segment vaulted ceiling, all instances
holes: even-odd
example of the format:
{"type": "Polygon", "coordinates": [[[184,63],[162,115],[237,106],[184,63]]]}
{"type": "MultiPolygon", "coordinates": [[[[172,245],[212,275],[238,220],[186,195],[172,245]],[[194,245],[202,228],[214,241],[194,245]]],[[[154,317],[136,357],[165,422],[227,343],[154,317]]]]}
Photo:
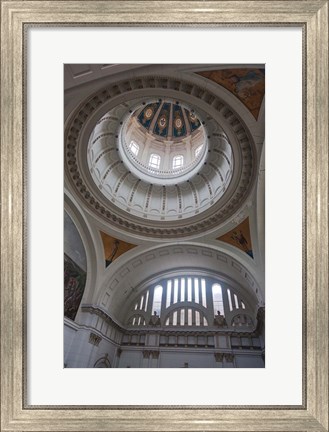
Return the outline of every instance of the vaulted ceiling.
{"type": "Polygon", "coordinates": [[[210,270],[234,281],[260,304],[264,304],[264,204],[262,159],[264,139],[264,90],[265,74],[263,68],[241,65],[233,70],[221,65],[107,65],[65,65],[65,133],[64,138],[65,160],[65,207],[78,228],[86,250],[88,280],[83,302],[102,305],[118,315],[131,288],[137,293],[154,274],[162,275],[174,268],[191,268],[196,266],[203,271],[210,270]],[[160,139],[182,140],[203,124],[206,132],[207,149],[201,164],[187,176],[162,184],[152,181],[152,177],[131,170],[122,153],[122,127],[133,113],[145,130],[160,139]],[[199,124],[191,123],[190,112],[196,114],[199,124]],[[151,267],[146,258],[155,255],[151,267]],[[107,297],[113,300],[106,304],[107,297]],[[90,250],[95,251],[91,259],[90,250]],[[134,265],[140,259],[141,265],[134,265]]]}

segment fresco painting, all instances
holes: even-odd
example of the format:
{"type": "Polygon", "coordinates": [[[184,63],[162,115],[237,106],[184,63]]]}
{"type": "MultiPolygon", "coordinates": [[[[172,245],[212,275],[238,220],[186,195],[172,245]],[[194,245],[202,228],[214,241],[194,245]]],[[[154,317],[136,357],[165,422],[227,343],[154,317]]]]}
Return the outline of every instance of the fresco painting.
{"type": "Polygon", "coordinates": [[[241,250],[247,254],[252,258],[254,258],[253,255],[252,245],[250,233],[249,218],[246,218],[243,222],[233,229],[225,234],[216,239],[234,246],[241,250]]]}
{"type": "Polygon", "coordinates": [[[151,103],[153,104],[148,104],[141,112],[138,117],[140,123],[147,129],[149,129],[153,119],[160,105],[160,103],[151,103]]]}
{"type": "Polygon", "coordinates": [[[183,115],[182,108],[178,105],[173,105],[173,137],[178,138],[186,135],[186,128],[185,121],[183,115]]]}
{"type": "Polygon", "coordinates": [[[136,245],[123,241],[102,232],[100,232],[103,244],[105,260],[105,264],[107,268],[115,259],[116,259],[123,254],[136,246],[136,245]]]}
{"type": "Polygon", "coordinates": [[[255,118],[257,120],[265,92],[265,69],[238,68],[236,69],[228,69],[209,71],[204,71],[198,72],[198,74],[224,87],[236,96],[249,110],[255,118]]]}
{"type": "Polygon", "coordinates": [[[82,298],[85,286],[86,280],[86,272],[81,269],[68,255],[64,254],[64,316],[74,321],[82,298]]]}
{"type": "Polygon", "coordinates": [[[193,132],[200,127],[201,124],[195,113],[186,109],[185,108],[185,113],[187,118],[189,122],[191,132],[193,132]]]}
{"type": "Polygon", "coordinates": [[[169,125],[169,121],[171,104],[169,103],[164,103],[162,106],[161,110],[156,122],[154,130],[155,134],[156,134],[162,137],[167,137],[168,135],[169,125]]]}

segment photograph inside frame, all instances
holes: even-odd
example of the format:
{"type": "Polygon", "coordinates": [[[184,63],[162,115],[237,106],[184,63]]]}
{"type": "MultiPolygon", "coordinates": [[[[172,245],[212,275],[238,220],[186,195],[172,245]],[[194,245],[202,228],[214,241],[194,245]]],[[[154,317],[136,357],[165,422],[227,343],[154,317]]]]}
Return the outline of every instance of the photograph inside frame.
{"type": "Polygon", "coordinates": [[[64,64],[64,368],[265,368],[265,65],[251,64],[64,64]]]}

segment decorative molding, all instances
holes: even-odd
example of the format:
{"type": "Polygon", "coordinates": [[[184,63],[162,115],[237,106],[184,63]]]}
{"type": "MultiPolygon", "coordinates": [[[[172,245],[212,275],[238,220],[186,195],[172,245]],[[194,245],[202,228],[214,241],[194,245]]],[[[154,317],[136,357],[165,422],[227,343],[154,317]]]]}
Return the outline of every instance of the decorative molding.
{"type": "Polygon", "coordinates": [[[226,362],[233,363],[234,359],[234,354],[232,353],[224,353],[224,357],[226,361],[226,362]]]}
{"type": "Polygon", "coordinates": [[[224,354],[222,353],[214,353],[215,358],[216,362],[223,362],[224,356],[224,354]]]}
{"type": "Polygon", "coordinates": [[[109,359],[109,355],[107,352],[106,354],[95,362],[94,367],[95,368],[100,367],[100,365],[103,365],[103,367],[110,368],[111,368],[111,363],[109,359]]]}
{"type": "Polygon", "coordinates": [[[144,360],[146,358],[150,358],[151,352],[152,351],[147,350],[143,350],[142,354],[143,352],[143,356],[144,360]]]}
{"type": "Polygon", "coordinates": [[[159,351],[155,350],[143,350],[143,358],[149,358],[158,359],[159,357],[159,353],[160,355],[159,351]]]}
{"type": "Polygon", "coordinates": [[[94,344],[92,345],[98,346],[100,342],[102,339],[102,337],[94,333],[90,333],[89,339],[89,343],[94,344]]]}

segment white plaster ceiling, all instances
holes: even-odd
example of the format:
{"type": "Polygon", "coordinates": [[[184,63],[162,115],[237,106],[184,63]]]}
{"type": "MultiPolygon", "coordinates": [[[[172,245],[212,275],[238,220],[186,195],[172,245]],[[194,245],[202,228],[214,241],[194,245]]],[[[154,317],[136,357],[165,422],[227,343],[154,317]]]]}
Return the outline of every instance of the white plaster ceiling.
{"type": "MultiPolygon", "coordinates": [[[[188,82],[161,76],[155,77],[151,76],[138,78],[118,83],[105,88],[88,98],[72,115],[66,125],[65,143],[66,149],[66,180],[78,200],[98,218],[104,220],[120,229],[148,237],[159,238],[169,238],[186,237],[211,230],[224,222],[235,214],[247,200],[255,184],[258,160],[252,137],[239,116],[216,95],[188,82]],[[106,125],[109,135],[118,136],[118,126],[131,103],[135,103],[138,98],[160,97],[164,95],[175,97],[196,108],[209,134],[210,150],[204,165],[190,183],[166,189],[165,209],[162,213],[164,198],[163,190],[146,183],[140,182],[136,196],[138,200],[130,201],[137,180],[127,172],[113,151],[109,151],[110,142],[100,137],[97,146],[108,146],[99,151],[107,151],[107,156],[98,160],[100,164],[105,163],[115,175],[106,177],[111,183],[105,185],[105,195],[100,192],[101,178],[95,179],[95,173],[99,166],[95,167],[94,177],[90,174],[86,155],[89,138],[97,123],[107,113],[118,108],[114,121],[109,121],[106,125]],[[234,167],[224,168],[229,147],[221,138],[221,134],[228,139],[233,152],[234,167]],[[226,177],[232,173],[233,177],[228,186],[226,177]],[[152,219],[152,226],[146,221],[152,219]],[[111,157],[114,161],[105,162],[111,157]]],[[[100,177],[104,176],[105,165],[98,170],[100,177]]]]}
{"type": "Polygon", "coordinates": [[[173,184],[155,184],[152,176],[138,176],[138,172],[131,172],[122,160],[120,151],[120,126],[125,115],[137,101],[130,101],[119,105],[103,116],[98,122],[89,140],[87,158],[90,171],[94,182],[105,198],[118,207],[140,218],[165,221],[191,217],[208,209],[223,196],[231,180],[233,169],[233,160],[231,147],[225,134],[217,123],[211,119],[207,120],[208,151],[201,166],[200,172],[193,170],[189,177],[184,176],[184,181],[177,179],[171,180],[173,184]]]}
{"type": "MultiPolygon", "coordinates": [[[[259,161],[264,139],[264,126],[262,122],[257,122],[243,105],[226,90],[193,73],[201,65],[166,65],[162,68],[158,65],[78,65],[73,73],[67,64],[65,71],[67,78],[65,105],[65,187],[74,207],[79,223],[84,219],[89,222],[84,229],[89,240],[85,245],[89,267],[88,277],[93,283],[87,282],[83,303],[96,304],[119,319],[126,303],[143,290],[150,279],[162,277],[166,272],[181,268],[219,274],[231,281],[260,306],[264,304],[264,256],[262,265],[232,247],[216,241],[219,232],[227,231],[239,223],[250,205],[259,207],[259,201],[263,202],[263,191],[256,193],[259,161]],[[204,121],[210,137],[211,150],[209,158],[192,185],[187,183],[166,191],[165,210],[162,215],[163,193],[156,194],[156,188],[150,189],[150,184],[130,175],[119,159],[118,152],[108,149],[117,145],[116,139],[122,119],[133,101],[155,97],[170,97],[177,98],[196,108],[204,121]],[[141,245],[120,257],[105,271],[99,229],[132,243],[141,245]],[[218,171],[221,166],[225,167],[225,155],[228,149],[219,142],[220,133],[227,137],[232,149],[234,170],[231,182],[223,194],[209,193],[208,181],[215,192],[221,185],[218,171]],[[105,194],[100,191],[102,173],[115,163],[105,194]],[[90,155],[90,166],[87,160],[89,139],[94,129],[99,136],[93,135],[91,140],[99,138],[90,155]],[[94,126],[109,111],[114,117],[103,124],[97,132],[94,126]],[[188,214],[189,201],[196,194],[198,201],[188,214]],[[107,129],[108,136],[101,137],[103,127],[107,129]],[[172,217],[167,211],[174,202],[172,217]],[[97,168],[100,173],[98,177],[91,171],[97,168]],[[149,193],[148,210],[144,206],[149,193]],[[183,197],[180,214],[179,196],[183,197]],[[106,155],[99,157],[105,151],[106,155]]],[[[253,245],[258,257],[258,246],[264,244],[264,234],[259,238],[258,227],[264,219],[264,211],[256,216],[256,211],[250,208],[247,212],[252,228],[253,245]]]]}

